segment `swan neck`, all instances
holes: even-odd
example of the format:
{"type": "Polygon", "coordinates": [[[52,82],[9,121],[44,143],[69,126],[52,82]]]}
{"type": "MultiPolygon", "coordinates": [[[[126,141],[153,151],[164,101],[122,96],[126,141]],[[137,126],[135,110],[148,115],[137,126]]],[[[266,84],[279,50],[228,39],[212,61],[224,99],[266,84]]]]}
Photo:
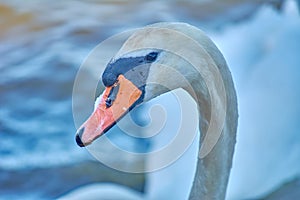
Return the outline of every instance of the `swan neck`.
{"type": "MultiPolygon", "coordinates": [[[[209,199],[225,199],[226,191],[232,163],[234,148],[236,140],[237,122],[238,115],[237,112],[237,105],[236,94],[230,72],[226,65],[222,68],[220,70],[224,83],[224,87],[226,92],[226,96],[224,106],[217,109],[220,110],[225,109],[226,113],[221,133],[215,144],[209,153],[203,157],[201,154],[201,147],[205,145],[206,139],[209,135],[208,131],[212,114],[212,103],[210,93],[201,83],[197,84],[193,84],[193,89],[196,94],[196,98],[194,97],[198,105],[199,119],[199,129],[201,134],[199,144],[200,149],[197,161],[197,165],[194,179],[189,198],[190,200],[209,199]]],[[[199,77],[198,82],[200,82],[201,77],[199,77]]],[[[213,92],[218,90],[213,88],[213,92]]]]}

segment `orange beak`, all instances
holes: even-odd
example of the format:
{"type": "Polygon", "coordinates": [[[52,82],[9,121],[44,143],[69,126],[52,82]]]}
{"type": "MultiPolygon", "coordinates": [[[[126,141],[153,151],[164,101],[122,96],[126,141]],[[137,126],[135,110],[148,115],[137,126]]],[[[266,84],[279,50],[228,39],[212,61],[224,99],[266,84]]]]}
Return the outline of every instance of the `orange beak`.
{"type": "Polygon", "coordinates": [[[123,76],[124,75],[119,75],[118,80],[114,85],[106,88],[103,94],[99,104],[95,110],[87,120],[81,126],[78,130],[76,137],[76,141],[78,145],[82,147],[90,144],[96,139],[102,135],[107,131],[113,126],[133,107],[135,103],[142,95],[142,91],[138,88],[130,81],[123,76]],[[111,100],[110,96],[114,96],[111,100]]]}

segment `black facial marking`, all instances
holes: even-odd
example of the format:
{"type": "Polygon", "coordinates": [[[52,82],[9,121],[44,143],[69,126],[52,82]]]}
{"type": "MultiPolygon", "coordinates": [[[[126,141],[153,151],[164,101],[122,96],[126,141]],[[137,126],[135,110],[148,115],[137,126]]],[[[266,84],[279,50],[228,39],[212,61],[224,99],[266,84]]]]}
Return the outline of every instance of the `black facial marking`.
{"type": "Polygon", "coordinates": [[[105,74],[105,78],[102,79],[105,86],[110,86],[114,84],[117,80],[117,74],[112,72],[108,72],[105,74]]]}
{"type": "MultiPolygon", "coordinates": [[[[132,57],[128,57],[120,58],[113,62],[110,62],[107,66],[102,75],[102,79],[103,83],[106,87],[111,86],[117,81],[117,77],[121,74],[123,75],[142,91],[142,95],[138,102],[141,102],[143,99],[146,81],[149,73],[150,68],[152,63],[157,60],[157,58],[159,55],[160,51],[159,50],[157,51],[153,51],[144,56],[132,57]]],[[[109,107],[112,105],[113,101],[109,94],[109,97],[106,102],[106,106],[109,107]]]]}
{"type": "Polygon", "coordinates": [[[102,79],[103,83],[106,87],[113,85],[117,80],[117,77],[121,74],[125,75],[129,70],[137,66],[145,64],[144,63],[144,58],[142,57],[131,57],[127,58],[121,58],[112,63],[109,63],[106,68],[102,75],[102,79]]]}

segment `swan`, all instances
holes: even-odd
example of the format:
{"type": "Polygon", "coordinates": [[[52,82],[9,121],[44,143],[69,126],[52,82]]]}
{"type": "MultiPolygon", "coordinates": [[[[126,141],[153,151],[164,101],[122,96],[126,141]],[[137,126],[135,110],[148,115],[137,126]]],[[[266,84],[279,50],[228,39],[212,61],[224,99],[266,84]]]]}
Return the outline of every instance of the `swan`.
{"type": "MultiPolygon", "coordinates": [[[[196,101],[199,118],[199,129],[201,134],[199,141],[200,148],[196,163],[196,169],[189,195],[189,199],[224,199],[231,168],[236,138],[238,115],[236,93],[230,71],[222,54],[210,39],[200,29],[185,23],[158,23],[137,30],[134,34],[127,39],[119,51],[105,68],[102,78],[105,89],[97,102],[96,108],[89,118],[81,125],[76,134],[76,142],[81,147],[85,147],[104,134],[132,109],[138,105],[155,98],[167,92],[180,88],[186,91],[196,101]]],[[[112,190],[117,192],[121,199],[129,197],[133,199],[147,199],[147,195],[141,195],[129,190],[119,189],[112,190]]],[[[61,199],[71,199],[84,192],[78,190],[61,199]]],[[[99,193],[95,193],[99,198],[110,199],[115,198],[106,193],[104,197],[99,187],[99,193]]],[[[89,191],[93,191],[96,186],[91,186],[89,191]]]]}

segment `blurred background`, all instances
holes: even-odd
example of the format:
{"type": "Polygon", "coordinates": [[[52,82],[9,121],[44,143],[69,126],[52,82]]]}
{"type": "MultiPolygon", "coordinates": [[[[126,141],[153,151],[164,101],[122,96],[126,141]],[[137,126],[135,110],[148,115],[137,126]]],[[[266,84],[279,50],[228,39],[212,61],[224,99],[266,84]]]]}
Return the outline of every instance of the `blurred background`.
{"type": "MultiPolygon", "coordinates": [[[[292,0],[203,0],[147,1],[129,0],[49,1],[36,1],[0,0],[0,164],[0,199],[51,199],[56,198],[82,185],[98,182],[110,182],[125,185],[137,191],[144,192],[147,185],[147,175],[125,173],[110,169],[97,161],[84,149],[79,148],[74,141],[76,129],[73,121],[72,106],[72,90],[77,71],[84,60],[95,46],[110,36],[132,28],[138,28],[152,23],[164,21],[177,21],[186,22],[204,30],[212,38],[223,53],[231,69],[236,85],[239,101],[240,120],[237,146],[227,194],[228,199],[300,199],[300,136],[299,131],[300,103],[300,29],[299,8],[297,2],[292,0]]],[[[130,143],[131,150],[142,151],[152,146],[151,141],[126,139],[124,145],[130,143]]],[[[82,110],[82,119],[86,118],[92,108],[90,104],[89,110],[82,110]]]]}

